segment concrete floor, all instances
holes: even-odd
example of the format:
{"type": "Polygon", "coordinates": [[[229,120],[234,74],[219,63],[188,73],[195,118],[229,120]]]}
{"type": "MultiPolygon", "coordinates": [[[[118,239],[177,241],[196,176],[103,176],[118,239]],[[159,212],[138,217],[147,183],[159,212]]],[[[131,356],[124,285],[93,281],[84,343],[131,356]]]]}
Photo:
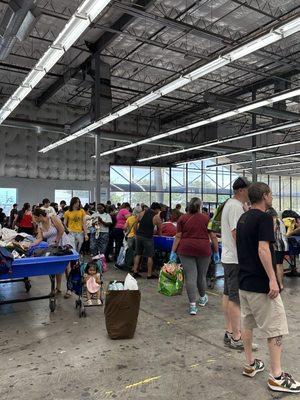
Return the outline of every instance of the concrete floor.
{"type": "MultiPolygon", "coordinates": [[[[74,308],[74,299],[59,298],[56,311],[50,314],[47,300],[10,305],[0,306],[0,361],[1,371],[0,400],[85,400],[122,399],[135,400],[220,399],[241,400],[285,398],[289,395],[272,393],[266,388],[267,370],[252,380],[241,375],[244,358],[242,353],[223,347],[223,319],[220,307],[222,283],[209,294],[209,304],[194,317],[188,316],[186,295],[169,298],[157,293],[156,282],[143,279],[140,283],[142,302],[136,334],[133,340],[113,341],[107,337],[102,306],[88,309],[88,317],[80,320],[74,308]]],[[[290,334],[285,341],[283,364],[286,370],[300,377],[300,343],[299,278],[287,278],[284,296],[290,328],[290,334]]],[[[7,284],[1,287],[1,296],[9,297],[25,292],[21,283],[7,284]]],[[[48,278],[32,279],[32,295],[49,290],[48,278]]],[[[260,346],[259,356],[267,362],[266,345],[257,332],[255,340],[260,346]]],[[[121,279],[124,274],[112,268],[105,276],[106,283],[112,278],[121,279]]],[[[300,394],[292,397],[300,399],[300,394]]]]}

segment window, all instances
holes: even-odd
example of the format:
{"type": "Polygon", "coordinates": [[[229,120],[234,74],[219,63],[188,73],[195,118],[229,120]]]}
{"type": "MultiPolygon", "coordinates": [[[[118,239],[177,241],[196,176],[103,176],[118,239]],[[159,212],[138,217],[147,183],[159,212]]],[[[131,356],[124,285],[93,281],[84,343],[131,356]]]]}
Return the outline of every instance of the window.
{"type": "Polygon", "coordinates": [[[90,202],[90,191],[86,190],[67,190],[61,189],[63,190],[55,190],[55,202],[59,204],[61,200],[65,200],[67,204],[70,204],[72,197],[78,197],[81,201],[82,205],[84,206],[85,204],[90,202]]]}
{"type": "Polygon", "coordinates": [[[18,201],[16,200],[17,194],[17,189],[15,188],[0,188],[0,207],[3,208],[3,212],[8,216],[13,205],[14,204],[18,201]]]}

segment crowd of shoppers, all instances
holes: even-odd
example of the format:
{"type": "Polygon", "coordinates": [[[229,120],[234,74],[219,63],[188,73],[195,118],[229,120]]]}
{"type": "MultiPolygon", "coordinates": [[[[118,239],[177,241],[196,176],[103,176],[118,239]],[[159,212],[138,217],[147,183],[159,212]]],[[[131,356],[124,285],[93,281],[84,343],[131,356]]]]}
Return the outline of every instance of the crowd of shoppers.
{"type": "MultiPolygon", "coordinates": [[[[205,307],[208,302],[206,290],[206,277],[209,265],[212,260],[217,264],[222,262],[224,270],[224,290],[222,303],[225,321],[224,344],[233,349],[244,350],[246,360],[242,374],[252,378],[266,368],[264,362],[253,355],[253,351],[259,348],[253,342],[253,328],[259,328],[267,340],[270,362],[270,372],[267,384],[272,391],[300,393],[300,384],[289,373],[283,372],[281,365],[282,341],[283,336],[288,334],[288,326],[285,310],[280,293],[284,287],[284,277],[283,263],[288,247],[287,237],[300,230],[299,216],[292,212],[284,212],[282,216],[272,207],[272,192],[268,185],[261,183],[250,183],[245,177],[239,177],[233,184],[233,197],[227,200],[222,207],[221,222],[221,232],[216,233],[210,229],[209,221],[213,216],[197,197],[191,199],[184,214],[180,203],[172,210],[162,204],[154,203],[149,207],[144,204],[138,204],[132,209],[129,203],[112,205],[110,201],[105,204],[87,204],[83,207],[78,197],[73,197],[68,207],[64,200],[58,205],[45,198],[40,205],[32,207],[26,202],[20,211],[15,203],[8,218],[0,207],[0,224],[30,234],[36,234],[35,246],[44,239],[51,245],[70,245],[79,252],[83,249],[92,255],[105,254],[107,261],[117,260],[126,240],[127,252],[131,254],[132,273],[135,278],[141,278],[140,269],[143,258],[147,260],[147,279],[158,279],[153,270],[154,245],[153,235],[173,236],[174,240],[169,262],[180,262],[184,272],[190,315],[196,315],[199,307],[205,307]],[[220,260],[218,237],[222,244],[222,255],[220,260]]],[[[61,276],[57,276],[56,292],[61,293],[61,276]]]]}

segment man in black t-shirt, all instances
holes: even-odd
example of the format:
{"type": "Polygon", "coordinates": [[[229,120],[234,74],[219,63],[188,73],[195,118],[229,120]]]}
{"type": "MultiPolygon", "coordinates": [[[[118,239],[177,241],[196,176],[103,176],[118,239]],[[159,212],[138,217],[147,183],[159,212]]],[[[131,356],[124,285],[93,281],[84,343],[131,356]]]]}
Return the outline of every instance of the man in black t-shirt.
{"type": "Polygon", "coordinates": [[[268,381],[268,385],[271,390],[282,392],[300,393],[300,383],[294,380],[290,374],[282,372],[281,366],[282,336],[288,334],[288,329],[285,311],[280,295],[275,270],[273,242],[275,242],[273,221],[272,217],[264,212],[272,205],[272,194],[269,186],[263,183],[255,183],[250,186],[248,190],[249,199],[251,203],[251,209],[240,217],[237,226],[237,249],[239,265],[239,290],[244,347],[247,364],[244,366],[243,375],[251,377],[264,370],[264,364],[261,360],[253,358],[252,347],[253,328],[259,327],[267,339],[270,358],[270,373],[268,381]]]}

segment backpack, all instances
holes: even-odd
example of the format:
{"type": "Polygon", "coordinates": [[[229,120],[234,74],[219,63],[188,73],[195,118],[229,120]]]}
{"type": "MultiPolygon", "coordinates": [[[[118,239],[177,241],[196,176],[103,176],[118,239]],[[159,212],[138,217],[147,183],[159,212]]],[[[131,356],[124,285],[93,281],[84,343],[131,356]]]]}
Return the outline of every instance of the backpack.
{"type": "Polygon", "coordinates": [[[218,206],[214,214],[213,218],[209,221],[208,226],[208,230],[209,230],[215,233],[221,233],[221,219],[223,210],[227,200],[226,201],[218,206]]]}
{"type": "Polygon", "coordinates": [[[0,275],[5,274],[12,273],[12,265],[14,258],[12,254],[4,247],[0,247],[0,275]]]}

